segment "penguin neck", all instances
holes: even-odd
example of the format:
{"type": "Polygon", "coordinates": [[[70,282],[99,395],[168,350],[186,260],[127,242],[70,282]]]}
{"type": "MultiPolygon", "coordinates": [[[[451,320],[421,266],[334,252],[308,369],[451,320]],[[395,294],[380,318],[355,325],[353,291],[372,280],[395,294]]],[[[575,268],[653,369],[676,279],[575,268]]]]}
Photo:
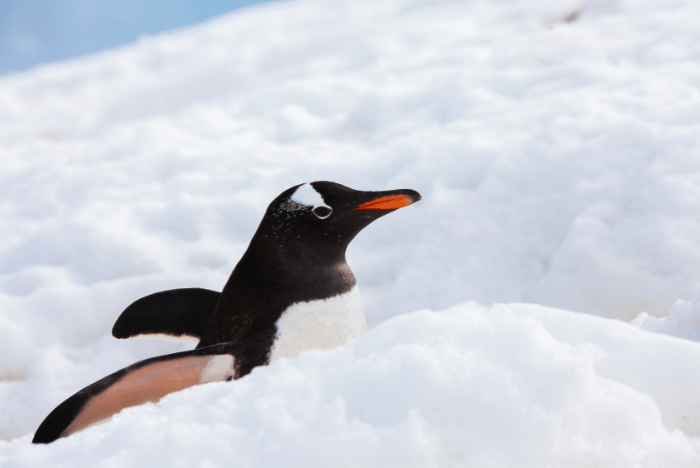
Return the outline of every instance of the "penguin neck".
{"type": "Polygon", "coordinates": [[[345,283],[345,289],[349,289],[357,283],[346,261],[345,255],[347,244],[329,244],[317,243],[311,246],[295,242],[291,243],[282,241],[273,236],[267,236],[257,233],[236,268],[242,267],[249,274],[253,274],[252,278],[259,278],[263,283],[289,284],[296,288],[305,289],[305,285],[315,285],[322,288],[326,285],[332,288],[331,283],[345,283]]]}
{"type": "MultiPolygon", "coordinates": [[[[330,298],[350,292],[356,285],[356,280],[345,260],[345,246],[338,243],[331,245],[320,243],[308,248],[295,242],[281,242],[273,236],[266,236],[258,232],[234,269],[221,294],[217,306],[197,348],[223,342],[238,340],[254,343],[261,349],[265,348],[264,343],[271,344],[277,329],[275,324],[287,308],[295,304],[330,298]]],[[[248,365],[261,365],[268,357],[266,352],[257,356],[248,365]]]]}

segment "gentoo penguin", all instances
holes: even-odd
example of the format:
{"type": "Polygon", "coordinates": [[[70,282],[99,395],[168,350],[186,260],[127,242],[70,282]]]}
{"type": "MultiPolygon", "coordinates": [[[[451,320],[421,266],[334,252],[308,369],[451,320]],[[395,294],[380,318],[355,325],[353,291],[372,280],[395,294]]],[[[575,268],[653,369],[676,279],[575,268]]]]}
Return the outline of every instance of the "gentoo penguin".
{"type": "Polygon", "coordinates": [[[283,357],[293,357],[304,350],[336,347],[366,332],[366,322],[354,276],[345,259],[347,245],[364,227],[385,214],[420,200],[421,196],[414,190],[398,190],[378,192],[357,191],[333,182],[313,182],[295,186],[285,191],[270,204],[246,251],[236,266],[221,293],[199,288],[164,291],[141,298],[125,309],[114,325],[113,334],[117,339],[141,336],[191,341],[198,344],[194,350],[147,359],[120,370],[86,387],[63,402],[49,414],[36,431],[32,443],[48,443],[105,420],[122,409],[149,401],[156,401],[169,393],[202,383],[239,379],[257,366],[270,364],[283,357]]]}

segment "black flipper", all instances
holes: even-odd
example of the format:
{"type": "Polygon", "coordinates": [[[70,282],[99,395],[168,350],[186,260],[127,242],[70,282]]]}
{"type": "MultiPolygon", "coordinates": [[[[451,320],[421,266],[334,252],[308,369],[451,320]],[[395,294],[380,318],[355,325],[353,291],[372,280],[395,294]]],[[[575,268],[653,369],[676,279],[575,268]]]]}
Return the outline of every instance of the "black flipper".
{"type": "Polygon", "coordinates": [[[198,384],[216,381],[224,381],[236,378],[234,365],[235,357],[242,347],[237,342],[229,342],[194,350],[147,359],[120,370],[82,389],[55,408],[40,425],[35,434],[32,443],[49,443],[61,437],[65,437],[108,418],[122,409],[151,401],[156,401],[168,394],[198,384]]]}
{"type": "Polygon", "coordinates": [[[213,314],[220,296],[219,292],[198,288],[188,288],[163,291],[146,296],[134,302],[124,310],[115,323],[112,330],[112,335],[116,338],[124,339],[140,336],[157,338],[160,334],[163,338],[178,341],[189,341],[195,343],[199,341],[213,314]]]}

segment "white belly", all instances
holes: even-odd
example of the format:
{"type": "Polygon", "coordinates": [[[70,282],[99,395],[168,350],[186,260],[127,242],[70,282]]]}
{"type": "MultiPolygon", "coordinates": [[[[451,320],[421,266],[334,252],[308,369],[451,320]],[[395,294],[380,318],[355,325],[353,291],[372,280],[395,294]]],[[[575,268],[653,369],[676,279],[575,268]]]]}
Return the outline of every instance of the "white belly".
{"type": "Polygon", "coordinates": [[[294,357],[303,351],[311,349],[326,349],[336,347],[344,344],[351,338],[357,338],[363,335],[367,330],[366,321],[358,288],[355,286],[352,290],[344,294],[328,299],[294,304],[285,311],[277,322],[277,332],[270,356],[270,364],[283,357],[294,357]]]}

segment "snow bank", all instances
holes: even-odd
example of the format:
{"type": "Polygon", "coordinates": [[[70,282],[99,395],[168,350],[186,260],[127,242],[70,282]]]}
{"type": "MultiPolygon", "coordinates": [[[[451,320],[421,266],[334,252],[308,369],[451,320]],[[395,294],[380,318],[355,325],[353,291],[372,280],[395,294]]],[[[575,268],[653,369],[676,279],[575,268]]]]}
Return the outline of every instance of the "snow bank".
{"type": "Polygon", "coordinates": [[[238,381],[203,385],[170,395],[160,402],[126,410],[107,423],[46,446],[31,446],[27,438],[0,444],[6,467],[71,466],[79,459],[83,466],[244,466],[481,466],[504,467],[580,466],[698,466],[700,445],[700,430],[700,344],[643,331],[621,322],[534,305],[496,305],[490,308],[468,303],[441,312],[419,311],[387,320],[349,346],[329,351],[312,351],[258,370],[238,381]]]}
{"type": "Polygon", "coordinates": [[[680,299],[673,305],[667,317],[659,318],[654,317],[645,312],[640,313],[638,317],[633,320],[632,324],[644,329],[673,336],[675,336],[696,341],[700,341],[700,294],[691,302],[680,299]]]}
{"type": "Polygon", "coordinates": [[[403,451],[419,464],[561,465],[590,459],[615,466],[653,463],[664,454],[679,464],[696,456],[697,416],[693,405],[696,343],[649,333],[615,321],[524,306],[501,306],[514,312],[492,317],[474,305],[462,307],[493,326],[481,342],[464,312],[396,316],[420,309],[440,310],[472,299],[484,304],[528,302],[630,321],[642,311],[663,317],[678,298],[694,298],[700,289],[700,90],[700,2],[625,0],[607,2],[551,1],[301,0],[240,12],[182,32],[143,39],[133,46],[0,79],[0,437],[7,440],[31,433],[54,406],[87,384],[140,359],[186,348],[168,343],[115,341],[108,335],[115,318],[132,300],[161,289],[195,286],[220,289],[249,241],[268,203],[283,190],[301,182],[326,179],[364,190],[412,188],[424,195],[420,203],[387,216],[363,231],[350,247],[347,258],[358,279],[372,334],[352,347],[258,371],[235,385],[207,386],[169,397],[164,403],[130,410],[104,426],[49,447],[27,447],[26,437],[3,445],[10,467],[83,458],[98,465],[127,465],[179,455],[185,461],[211,453],[211,464],[234,452],[243,465],[273,460],[296,442],[301,456],[326,462],[341,454],[379,464],[403,451]],[[452,324],[433,333],[452,348],[429,344],[432,320],[452,324]],[[386,375],[372,367],[370,352],[384,357],[386,375]],[[311,452],[315,439],[328,441],[329,452],[311,452]],[[364,401],[380,413],[357,416],[364,401]],[[215,437],[216,426],[226,434],[225,443],[215,437]],[[453,376],[442,361],[463,371],[453,376]],[[149,442],[160,449],[145,455],[149,442]]]}

